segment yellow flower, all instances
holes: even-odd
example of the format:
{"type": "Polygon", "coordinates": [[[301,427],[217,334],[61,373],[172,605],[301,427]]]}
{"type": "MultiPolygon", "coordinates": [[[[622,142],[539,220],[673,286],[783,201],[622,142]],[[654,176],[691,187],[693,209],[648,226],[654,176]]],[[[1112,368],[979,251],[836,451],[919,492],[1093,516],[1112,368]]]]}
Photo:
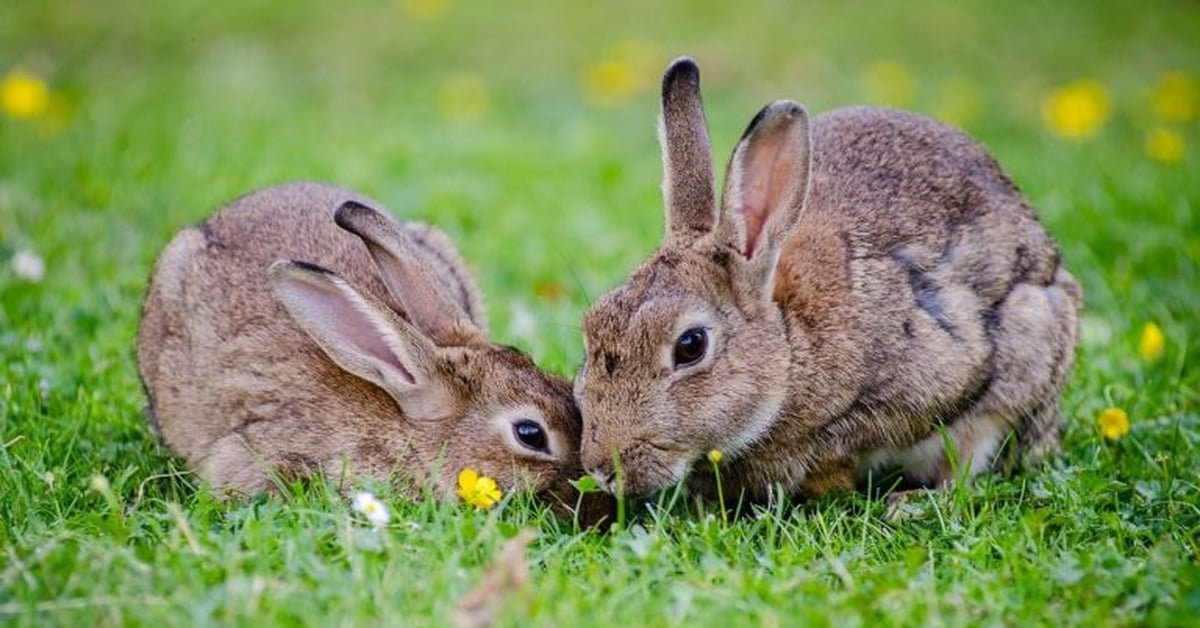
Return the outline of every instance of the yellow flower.
{"type": "Polygon", "coordinates": [[[1151,96],[1153,106],[1157,115],[1164,120],[1175,121],[1187,121],[1194,117],[1196,112],[1197,88],[1195,81],[1190,77],[1182,73],[1174,72],[1163,75],[1151,96]]]}
{"type": "Polygon", "coordinates": [[[710,462],[715,465],[720,463],[723,458],[723,453],[717,449],[713,449],[708,453],[707,457],[710,462]]]}
{"type": "Polygon", "coordinates": [[[458,477],[458,495],[469,504],[481,508],[490,508],[501,499],[502,494],[493,478],[481,476],[473,469],[468,468],[462,470],[458,477]]]}
{"type": "Polygon", "coordinates": [[[456,122],[472,122],[481,118],[487,113],[489,106],[489,93],[487,85],[480,76],[472,74],[459,74],[451,76],[442,82],[437,92],[437,101],[439,110],[444,117],[456,122]]]}
{"type": "Polygon", "coordinates": [[[1107,408],[1099,416],[1097,421],[1100,431],[1104,438],[1115,441],[1128,433],[1130,428],[1128,417],[1124,410],[1117,408],[1107,408]]]}
{"type": "Polygon", "coordinates": [[[636,41],[621,41],[611,46],[602,58],[587,69],[581,81],[581,88],[585,99],[588,103],[598,107],[614,107],[624,105],[651,85],[656,76],[661,59],[655,46],[646,42],[636,41]]]}
{"type": "Polygon", "coordinates": [[[8,75],[0,85],[0,107],[6,115],[15,118],[33,118],[43,115],[49,107],[50,101],[50,92],[44,81],[33,75],[19,71],[14,71],[8,75]]]}
{"type": "Polygon", "coordinates": [[[399,3],[402,8],[407,14],[420,19],[433,19],[443,14],[448,8],[452,0],[400,0],[399,3]]]}
{"type": "Polygon", "coordinates": [[[891,60],[878,60],[868,66],[863,77],[863,92],[868,101],[878,104],[902,107],[911,102],[915,91],[915,80],[907,68],[898,62],[891,60]]]}
{"type": "Polygon", "coordinates": [[[1144,327],[1138,347],[1139,355],[1146,361],[1156,361],[1161,357],[1164,351],[1165,343],[1165,336],[1159,326],[1152,322],[1147,322],[1144,327]]]}
{"type": "Polygon", "coordinates": [[[1107,119],[1110,112],[1109,94],[1104,85],[1094,80],[1079,80],[1057,89],[1042,103],[1042,120],[1051,131],[1063,137],[1074,140],[1086,139],[1095,135],[1107,119]]]}
{"type": "Polygon", "coordinates": [[[1182,161],[1185,155],[1185,145],[1183,137],[1177,132],[1165,127],[1156,127],[1146,134],[1145,147],[1147,154],[1156,160],[1168,164],[1176,164],[1182,161]]]}

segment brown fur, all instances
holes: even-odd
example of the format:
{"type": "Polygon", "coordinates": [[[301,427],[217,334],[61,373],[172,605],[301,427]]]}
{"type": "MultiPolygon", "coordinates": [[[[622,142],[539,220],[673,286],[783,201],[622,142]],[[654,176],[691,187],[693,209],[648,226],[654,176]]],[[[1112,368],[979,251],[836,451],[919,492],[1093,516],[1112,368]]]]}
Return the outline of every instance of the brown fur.
{"type": "MultiPolygon", "coordinates": [[[[667,197],[668,231],[663,246],[619,287],[594,304],[585,317],[586,361],[574,384],[584,419],[583,465],[611,488],[614,484],[613,454],[620,458],[625,492],[641,495],[671,485],[710,448],[726,452],[721,480],[753,497],[765,497],[772,484],[805,495],[849,487],[872,471],[897,468],[918,485],[941,485],[952,479],[940,429],[955,445],[960,471],[969,475],[996,465],[1001,444],[1011,439],[1019,460],[1036,461],[1059,447],[1057,401],[1073,361],[1081,293],[1027,202],[989,154],[962,133],[939,122],[900,111],[853,106],[809,118],[799,106],[783,100],[768,106],[751,123],[730,164],[722,207],[680,207],[667,197]],[[710,327],[709,355],[695,367],[673,368],[672,345],[691,319],[710,327]],[[715,228],[678,238],[670,226],[706,212],[715,217],[715,228]]],[[[711,151],[705,134],[678,131],[664,135],[686,143],[663,147],[670,154],[711,151]]],[[[665,178],[711,185],[712,172],[666,173],[665,178]]],[[[701,489],[710,481],[702,464],[693,478],[701,489]]],[[[673,123],[702,127],[702,114],[673,123]]],[[[666,163],[706,163],[699,157],[666,163]]],[[[691,96],[699,109],[698,79],[691,96]]],[[[674,194],[686,203],[701,196],[674,194]]]]}
{"type": "Polygon", "coordinates": [[[272,487],[271,473],[300,478],[321,471],[334,477],[365,475],[387,478],[395,473],[416,486],[432,480],[443,494],[453,493],[458,472],[467,466],[494,478],[506,490],[525,482],[537,489],[549,488],[574,503],[565,484],[577,475],[580,420],[567,381],[540,372],[528,356],[488,341],[480,296],[469,271],[445,234],[425,225],[394,222],[365,208],[353,223],[379,237],[380,247],[335,225],[334,210],[348,201],[373,205],[356,194],[323,184],[301,183],[268,188],[238,199],[199,225],[177,234],[159,258],[147,292],[137,346],[139,368],[161,436],[199,474],[218,488],[248,495],[272,487]],[[398,373],[415,381],[392,389],[355,375],[320,344],[305,323],[273,294],[273,285],[328,294],[343,290],[362,299],[400,342],[398,373]],[[539,420],[551,441],[551,453],[531,452],[512,437],[506,414],[539,420]],[[388,263],[415,271],[412,282],[389,272],[388,263]],[[417,317],[422,299],[445,310],[445,318],[429,307],[417,317]],[[307,264],[273,263],[290,258],[337,270],[337,274],[307,264]]]}

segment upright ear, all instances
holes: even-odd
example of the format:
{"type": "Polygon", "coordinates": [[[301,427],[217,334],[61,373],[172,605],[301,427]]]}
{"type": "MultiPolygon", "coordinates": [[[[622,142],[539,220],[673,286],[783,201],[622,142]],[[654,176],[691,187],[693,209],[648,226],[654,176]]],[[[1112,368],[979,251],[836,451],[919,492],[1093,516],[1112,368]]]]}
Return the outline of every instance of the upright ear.
{"type": "Polygon", "coordinates": [[[795,102],[785,100],[771,103],[762,109],[750,123],[734,152],[727,169],[720,238],[741,252],[749,262],[753,277],[770,297],[773,291],[773,272],[782,247],[799,220],[808,191],[811,167],[810,135],[807,114],[804,108],[795,102]]]}
{"type": "Polygon", "coordinates": [[[711,143],[708,133],[701,99],[699,69],[691,58],[682,57],[672,62],[665,72],[662,87],[662,108],[659,133],[663,160],[663,193],[666,210],[666,230],[664,243],[668,245],[686,245],[711,231],[717,222],[711,143]]]}
{"type": "Polygon", "coordinates": [[[279,260],[268,269],[268,277],[276,295],[296,322],[336,364],[346,371],[378,386],[390,395],[411,419],[438,415],[435,399],[438,387],[433,379],[436,345],[385,307],[369,301],[340,277],[331,271],[305,262],[279,260]]]}
{"type": "Polygon", "coordinates": [[[456,330],[482,335],[461,304],[450,295],[435,271],[424,259],[424,255],[393,219],[371,208],[354,201],[347,201],[335,211],[335,221],[342,228],[360,237],[366,245],[390,293],[403,308],[410,321],[432,338],[442,340],[455,337],[456,330]]]}

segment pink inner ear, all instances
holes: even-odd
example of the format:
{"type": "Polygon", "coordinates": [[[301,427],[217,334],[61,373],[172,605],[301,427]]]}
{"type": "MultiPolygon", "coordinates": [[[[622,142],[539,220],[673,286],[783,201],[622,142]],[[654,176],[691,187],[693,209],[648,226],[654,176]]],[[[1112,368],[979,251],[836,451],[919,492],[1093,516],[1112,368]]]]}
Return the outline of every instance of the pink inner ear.
{"type": "Polygon", "coordinates": [[[410,383],[415,383],[415,379],[386,341],[374,322],[366,315],[357,309],[348,297],[335,289],[316,286],[304,281],[296,281],[287,287],[292,294],[292,305],[298,308],[297,314],[305,319],[306,325],[320,337],[323,349],[337,361],[340,354],[357,354],[372,358],[394,368],[410,383]]]}
{"type": "Polygon", "coordinates": [[[786,136],[786,125],[773,131],[767,136],[756,140],[748,146],[741,176],[741,213],[743,217],[746,233],[744,253],[747,258],[753,257],[764,226],[773,212],[780,208],[781,197],[787,186],[792,166],[783,153],[786,136]]]}

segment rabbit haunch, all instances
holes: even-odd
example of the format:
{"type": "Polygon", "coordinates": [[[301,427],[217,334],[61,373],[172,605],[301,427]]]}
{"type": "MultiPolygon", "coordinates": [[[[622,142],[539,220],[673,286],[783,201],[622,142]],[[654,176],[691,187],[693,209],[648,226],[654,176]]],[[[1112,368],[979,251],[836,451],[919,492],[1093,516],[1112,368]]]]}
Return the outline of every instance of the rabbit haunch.
{"type": "MultiPolygon", "coordinates": [[[[927,118],[888,109],[851,107],[809,118],[803,108],[786,100],[770,104],[754,118],[731,158],[718,208],[696,66],[685,58],[668,68],[663,87],[664,191],[668,227],[660,249],[584,315],[585,363],[575,382],[584,422],[582,462],[604,485],[640,495],[672,485],[711,448],[726,452],[720,479],[730,487],[762,498],[774,484],[805,495],[850,488],[874,471],[895,470],[910,484],[937,486],[951,479],[954,457],[967,475],[1007,462],[1033,462],[1059,447],[1058,397],[1073,362],[1081,294],[1028,203],[992,158],[962,132],[927,118]],[[704,357],[685,364],[674,361],[673,347],[687,333],[706,340],[704,357]],[[954,448],[953,457],[944,452],[942,429],[954,448]]],[[[691,476],[700,489],[710,488],[709,465],[699,464],[691,476]]]]}

